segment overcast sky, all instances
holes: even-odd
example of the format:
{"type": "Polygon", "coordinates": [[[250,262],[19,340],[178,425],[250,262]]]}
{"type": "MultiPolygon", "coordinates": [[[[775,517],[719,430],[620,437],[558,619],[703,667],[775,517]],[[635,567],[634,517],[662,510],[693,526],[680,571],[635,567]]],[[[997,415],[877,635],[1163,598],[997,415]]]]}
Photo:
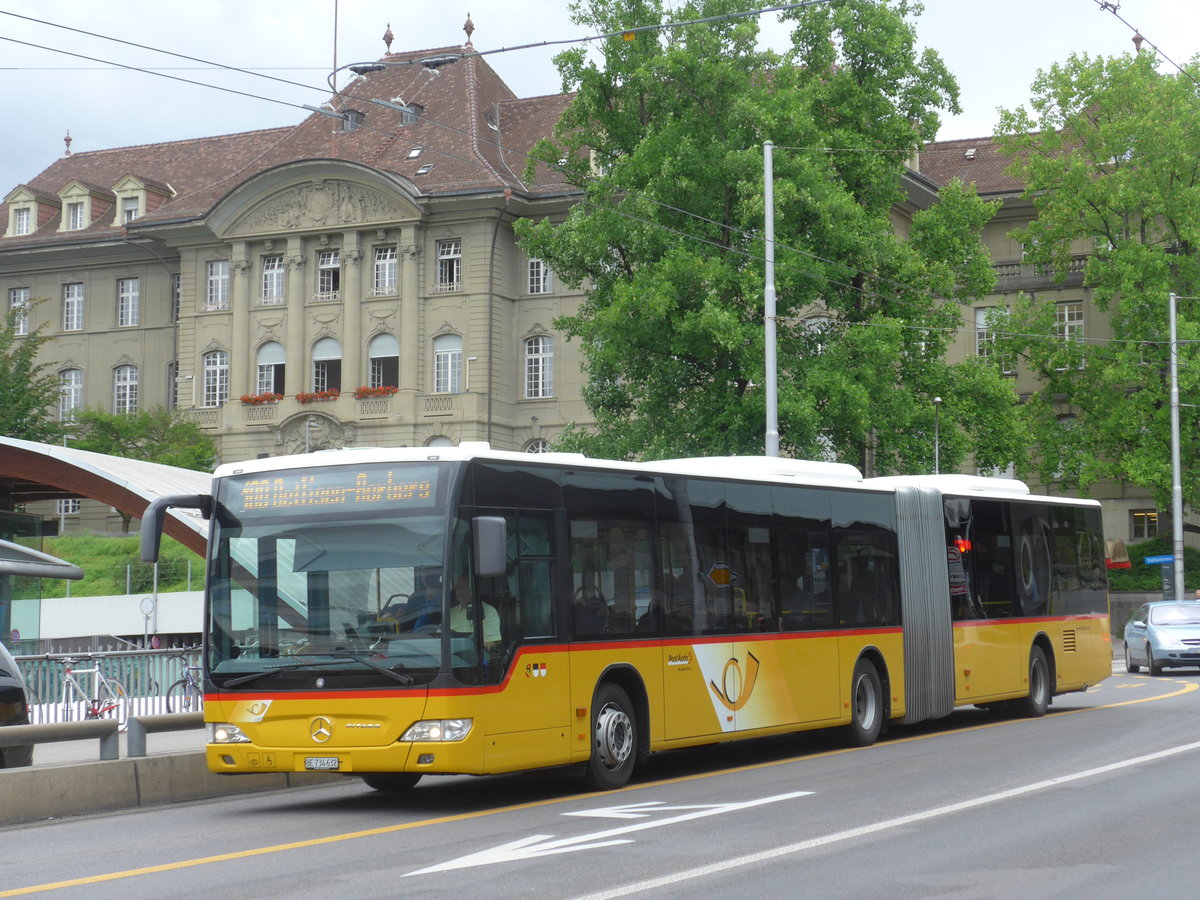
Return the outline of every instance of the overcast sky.
{"type": "MultiPolygon", "coordinates": [[[[306,112],[288,104],[320,104],[327,95],[327,78],[334,65],[337,9],[337,65],[379,58],[385,50],[381,37],[390,22],[394,51],[459,45],[468,9],[475,23],[474,44],[480,52],[587,36],[567,19],[566,0],[465,0],[460,4],[414,0],[13,0],[0,0],[0,107],[6,132],[0,152],[0,196],[39,173],[64,152],[63,138],[69,129],[76,152],[251,130],[296,123],[306,112]],[[310,88],[227,72],[54,26],[65,26],[226,65],[251,69],[310,88]],[[164,74],[232,88],[258,97],[242,97],[153,75],[114,68],[113,63],[165,70],[164,74]],[[67,52],[92,57],[101,62],[67,56],[67,52]]],[[[1095,0],[928,0],[916,27],[922,44],[938,50],[960,82],[964,114],[944,122],[940,139],[987,136],[997,124],[996,108],[1024,105],[1036,71],[1079,51],[1106,56],[1131,51],[1132,30],[1095,0]]],[[[1191,0],[1123,0],[1118,14],[1179,64],[1200,51],[1200,4],[1191,0]]],[[[493,53],[488,60],[520,97],[560,92],[561,85],[550,59],[560,47],[493,53]]],[[[772,4],[747,0],[745,9],[772,4]]]]}

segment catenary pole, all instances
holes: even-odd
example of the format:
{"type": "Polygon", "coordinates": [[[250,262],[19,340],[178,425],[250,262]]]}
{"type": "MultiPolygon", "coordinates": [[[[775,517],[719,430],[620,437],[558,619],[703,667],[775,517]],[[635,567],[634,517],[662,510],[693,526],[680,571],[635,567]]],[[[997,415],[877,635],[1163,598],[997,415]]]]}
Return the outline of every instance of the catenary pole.
{"type": "Polygon", "coordinates": [[[777,405],[776,311],[774,220],[773,181],[773,143],[767,140],[764,144],[765,262],[764,309],[765,331],[765,391],[766,413],[765,456],[778,457],[780,453],[777,405]]]}
{"type": "Polygon", "coordinates": [[[1180,451],[1180,407],[1178,383],[1178,348],[1176,310],[1176,293],[1169,293],[1170,423],[1171,431],[1172,499],[1174,594],[1175,601],[1182,601],[1184,594],[1184,573],[1183,508],[1180,451]]]}

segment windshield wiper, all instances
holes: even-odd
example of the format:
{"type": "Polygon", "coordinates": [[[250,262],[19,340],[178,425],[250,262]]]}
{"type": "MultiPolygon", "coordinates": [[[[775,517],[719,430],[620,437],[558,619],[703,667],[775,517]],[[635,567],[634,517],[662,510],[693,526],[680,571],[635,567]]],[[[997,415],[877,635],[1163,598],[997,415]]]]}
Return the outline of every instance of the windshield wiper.
{"type": "MultiPolygon", "coordinates": [[[[312,662],[294,662],[277,665],[259,671],[236,677],[224,682],[222,687],[229,688],[252,682],[260,678],[287,670],[308,669],[341,665],[346,661],[354,661],[382,673],[403,684],[413,684],[415,679],[408,674],[400,672],[376,662],[355,655],[345,654],[336,659],[312,662]]],[[[319,654],[325,656],[334,654],[319,654]]]]}

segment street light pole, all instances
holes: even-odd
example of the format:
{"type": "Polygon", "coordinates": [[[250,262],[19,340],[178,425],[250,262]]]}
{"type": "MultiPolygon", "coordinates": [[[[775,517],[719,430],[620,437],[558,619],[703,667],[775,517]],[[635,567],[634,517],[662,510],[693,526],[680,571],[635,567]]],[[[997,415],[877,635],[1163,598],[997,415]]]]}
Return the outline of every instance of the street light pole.
{"type": "Polygon", "coordinates": [[[940,474],[940,408],[943,401],[940,396],[935,396],[932,401],[935,409],[935,434],[934,457],[934,474],[940,474]]]}
{"type": "Polygon", "coordinates": [[[1178,350],[1176,308],[1177,294],[1169,293],[1169,343],[1171,456],[1172,464],[1172,500],[1174,595],[1175,601],[1182,601],[1184,594],[1184,563],[1183,518],[1184,513],[1182,495],[1180,449],[1180,407],[1178,383],[1178,350]]]}
{"type": "Polygon", "coordinates": [[[764,249],[765,261],[764,282],[765,368],[765,394],[766,414],[765,455],[769,457],[780,457],[777,403],[776,311],[775,260],[773,180],[773,143],[767,140],[764,144],[764,204],[765,208],[764,249]]]}

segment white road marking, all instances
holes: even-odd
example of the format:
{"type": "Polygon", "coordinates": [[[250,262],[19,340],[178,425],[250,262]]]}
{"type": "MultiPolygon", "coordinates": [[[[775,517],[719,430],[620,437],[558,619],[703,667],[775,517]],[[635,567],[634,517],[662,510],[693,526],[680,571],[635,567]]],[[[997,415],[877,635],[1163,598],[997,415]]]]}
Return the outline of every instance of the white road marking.
{"type": "Polygon", "coordinates": [[[578,900],[608,900],[676,884],[682,881],[710,876],[741,867],[872,834],[917,823],[1109,773],[1200,749],[1200,741],[1165,750],[979,797],[974,799],[935,808],[743,856],[680,872],[587,895],[578,900]]]}
{"type": "MultiPolygon", "coordinates": [[[[521,860],[580,850],[591,849],[632,842],[625,835],[641,831],[714,815],[741,810],[808,795],[813,792],[798,791],[737,803],[713,804],[675,807],[661,806],[661,810],[690,810],[681,815],[623,826],[589,834],[555,840],[552,835],[532,835],[515,841],[430,867],[409,873],[404,877],[469,867],[521,860]]],[[[611,807],[596,811],[609,814],[624,807],[611,807]]],[[[645,810],[654,803],[630,804],[645,810]]],[[[647,812],[637,811],[631,815],[646,816],[647,812]]]]}

